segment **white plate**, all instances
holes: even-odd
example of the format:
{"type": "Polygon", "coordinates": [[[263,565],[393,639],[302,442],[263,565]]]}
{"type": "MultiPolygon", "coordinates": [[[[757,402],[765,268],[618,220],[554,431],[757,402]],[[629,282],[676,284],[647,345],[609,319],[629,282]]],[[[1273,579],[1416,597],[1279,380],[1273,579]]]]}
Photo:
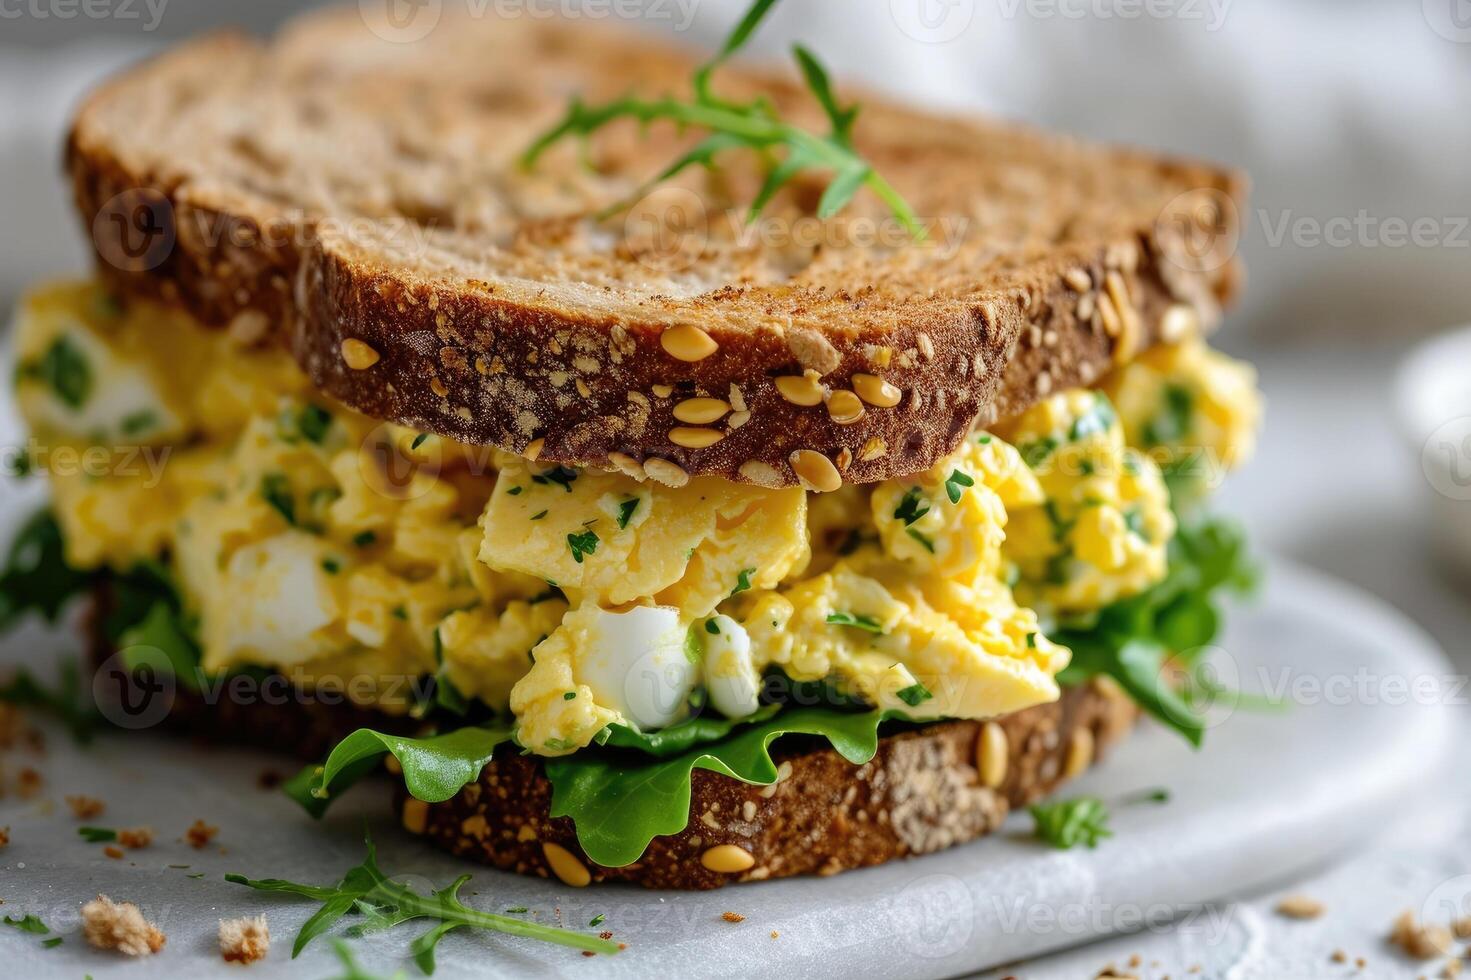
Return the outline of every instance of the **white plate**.
{"type": "MultiPolygon", "coordinates": [[[[441,943],[438,977],[545,975],[903,977],[955,975],[1076,944],[1106,932],[1139,928],[1144,917],[1197,916],[1204,901],[1262,886],[1327,860],[1378,827],[1419,788],[1438,781],[1452,741],[1450,667],[1429,639],[1375,599],[1294,566],[1274,561],[1261,600],[1234,614],[1220,657],[1251,691],[1281,685],[1301,703],[1282,713],[1235,712],[1211,731],[1199,754],[1168,732],[1148,725],[1071,791],[1113,797],[1150,787],[1168,787],[1171,802],[1115,809],[1114,836],[1095,850],[1051,851],[1028,839],[1029,817],[1019,814],[999,836],[933,855],[838,876],[734,886],[712,893],[659,893],[618,886],[579,890],[471,866],[431,850],[393,826],[384,784],[358,786],[321,825],[310,821],[287,799],[256,787],[259,772],[292,765],[251,751],[202,748],[154,734],[104,735],[88,750],[77,750],[56,727],[48,728],[50,753],[37,763],[46,775],[46,802],[0,801],[0,825],[11,825],[12,844],[0,852],[0,912],[38,914],[66,938],[55,950],[24,933],[0,928],[0,958],[13,976],[46,977],[242,976],[219,959],[214,936],[218,917],[267,912],[274,938],[269,975],[314,978],[339,975],[329,947],[319,939],[293,964],[290,941],[314,905],[229,884],[220,875],[231,871],[327,884],[360,859],[363,822],[371,825],[384,870],[442,886],[464,871],[475,873],[464,894],[478,908],[531,907],[537,919],[584,928],[597,913],[628,949],[617,957],[584,958],[575,952],[491,934],[453,933],[441,943]],[[89,950],[77,934],[79,905],[99,892],[139,903],[168,936],[167,948],[146,965],[89,950]],[[156,844],[116,862],[80,840],[60,796],[85,792],[107,800],[106,826],[152,825],[156,844]],[[219,847],[196,852],[177,839],[196,817],[220,826],[219,847]],[[727,910],[747,916],[739,925],[721,920],[727,910]]],[[[409,924],[352,945],[370,971],[418,973],[407,958],[408,942],[424,925],[409,924]]],[[[0,664],[44,661],[59,645],[30,630],[0,645],[0,664]]],[[[1209,931],[1209,912],[1193,923],[1209,931]]]]}

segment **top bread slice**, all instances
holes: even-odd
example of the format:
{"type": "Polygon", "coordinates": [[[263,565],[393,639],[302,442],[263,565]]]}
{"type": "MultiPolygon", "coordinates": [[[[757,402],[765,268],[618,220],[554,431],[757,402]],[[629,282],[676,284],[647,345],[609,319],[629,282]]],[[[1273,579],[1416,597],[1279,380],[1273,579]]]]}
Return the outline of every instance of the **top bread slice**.
{"type": "MultiPolygon", "coordinates": [[[[161,297],[248,338],[279,336],[322,391],[369,415],[547,461],[618,469],[676,484],[693,475],[820,490],[917,473],[951,451],[969,429],[1015,413],[1054,390],[1089,384],[1152,343],[1211,328],[1240,281],[1233,243],[1243,186],[1239,176],[1213,167],[1091,145],[993,121],[944,117],[845,91],[861,103],[854,143],[929,227],[925,241],[913,241],[866,189],[835,219],[812,217],[828,174],[802,175],[750,226],[744,214],[763,177],[762,160],[733,151],[645,194],[643,185],[702,134],[619,122],[588,143],[555,146],[533,170],[518,166],[520,153],[579,96],[590,103],[630,93],[684,95],[696,54],[607,28],[521,18],[448,18],[413,44],[376,36],[353,9],[303,17],[268,45],[235,35],[211,35],[138,66],[97,90],[76,114],[66,162],[105,277],[120,289],[161,297]]],[[[716,78],[731,97],[765,93],[787,118],[820,132],[826,125],[811,95],[791,77],[731,67],[716,78]]]]}

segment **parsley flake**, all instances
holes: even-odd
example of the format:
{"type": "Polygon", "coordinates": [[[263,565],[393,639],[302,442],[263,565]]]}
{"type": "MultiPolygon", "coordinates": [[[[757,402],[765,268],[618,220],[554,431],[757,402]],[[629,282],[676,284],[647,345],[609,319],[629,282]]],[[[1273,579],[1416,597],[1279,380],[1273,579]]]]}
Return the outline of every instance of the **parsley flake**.
{"type": "Polygon", "coordinates": [[[626,529],[629,522],[639,505],[640,499],[636,497],[620,502],[616,519],[618,528],[621,530],[626,529]]]}
{"type": "Polygon", "coordinates": [[[924,702],[932,699],[933,695],[922,683],[917,682],[896,692],[896,696],[903,702],[911,707],[915,707],[924,702]]]}
{"type": "Polygon", "coordinates": [[[827,624],[852,627],[876,634],[881,635],[886,631],[878,619],[870,616],[843,611],[835,611],[827,615],[826,620],[827,624]]]}
{"type": "Polygon", "coordinates": [[[568,546],[576,563],[581,564],[585,556],[595,554],[599,540],[595,532],[589,530],[577,533],[568,533],[567,538],[568,546]]]}
{"type": "Polygon", "coordinates": [[[905,492],[898,506],[893,513],[893,517],[902,521],[906,527],[913,524],[929,512],[929,505],[925,502],[920,488],[916,486],[911,488],[905,492]]]}
{"type": "Polygon", "coordinates": [[[572,490],[571,484],[579,477],[578,471],[568,467],[558,466],[550,470],[532,477],[534,483],[542,485],[559,485],[567,492],[571,494],[572,490]]]}
{"type": "Polygon", "coordinates": [[[972,477],[957,468],[950,474],[945,483],[945,487],[948,498],[952,504],[958,504],[966,489],[973,486],[975,481],[972,477]]]}
{"type": "Polygon", "coordinates": [[[752,586],[750,576],[756,572],[756,568],[752,567],[742,569],[738,572],[736,585],[730,594],[732,596],[742,592],[750,590],[752,586]]]}

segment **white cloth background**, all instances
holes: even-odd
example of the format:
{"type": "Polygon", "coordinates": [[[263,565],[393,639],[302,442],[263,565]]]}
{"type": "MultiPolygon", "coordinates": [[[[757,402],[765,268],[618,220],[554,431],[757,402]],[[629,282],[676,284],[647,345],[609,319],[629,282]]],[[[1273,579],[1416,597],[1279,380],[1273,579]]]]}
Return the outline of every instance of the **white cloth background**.
{"type": "MultiPolygon", "coordinates": [[[[805,41],[839,73],[931,105],[974,108],[1088,136],[1221,160],[1249,171],[1255,186],[1243,244],[1251,279],[1236,327],[1261,342],[1305,332],[1398,337],[1471,318],[1471,179],[1471,1],[1453,0],[785,0],[752,45],[766,57],[782,57],[793,39],[805,41]],[[1394,244],[1392,221],[1428,220],[1432,245],[1394,244]],[[1348,244],[1313,243],[1314,230],[1333,231],[1335,218],[1348,244]],[[1341,227],[1364,215],[1366,231],[1341,227]],[[1288,234],[1279,244],[1271,236],[1287,221],[1288,234]]],[[[7,297],[38,276],[79,265],[85,258],[57,176],[60,129],[68,108],[89,81],[169,34],[242,21],[264,32],[281,6],[179,0],[163,9],[157,32],[114,22],[105,38],[91,36],[99,22],[36,22],[30,26],[52,46],[25,46],[27,22],[0,19],[0,297],[7,297]]],[[[646,6],[650,28],[710,44],[734,22],[748,0],[478,0],[478,11],[541,13],[581,4],[587,14],[646,6]]]]}

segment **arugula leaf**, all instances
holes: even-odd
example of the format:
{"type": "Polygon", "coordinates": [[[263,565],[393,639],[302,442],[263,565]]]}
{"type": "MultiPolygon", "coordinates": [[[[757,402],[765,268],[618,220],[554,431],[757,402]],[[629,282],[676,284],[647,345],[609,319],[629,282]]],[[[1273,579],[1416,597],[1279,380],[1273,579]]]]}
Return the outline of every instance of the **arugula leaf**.
{"type": "Polygon", "coordinates": [[[294,940],[292,958],[296,957],[313,939],[329,931],[345,914],[362,914],[368,921],[363,930],[385,928],[418,918],[434,920],[436,924],[415,939],[410,949],[416,962],[426,974],[433,973],[435,947],[446,933],[460,927],[483,929],[532,938],[595,953],[618,953],[618,943],[567,930],[485,912],[465,906],[457,894],[471,876],[464,874],[447,887],[425,895],[386,876],[378,866],[373,842],[366,838],[367,855],[363,863],[349,870],[335,886],[316,886],[279,879],[251,879],[238,874],[226,874],[224,880],[262,891],[281,892],[321,902],[321,907],[304,924],[294,940]]]}
{"type": "Polygon", "coordinates": [[[1076,685],[1102,673],[1113,677],[1140,707],[1198,747],[1203,741],[1206,720],[1176,683],[1167,667],[1172,662],[1188,667],[1190,659],[1215,638],[1220,621],[1216,595],[1225,589],[1245,594],[1254,588],[1260,573],[1247,554],[1244,536],[1239,527],[1228,521],[1218,519],[1182,524],[1169,546],[1169,569],[1164,580],[1146,592],[1108,607],[1089,620],[1066,622],[1050,638],[1074,651],[1070,665],[1058,675],[1059,684],[1076,685]]]}
{"type": "Polygon", "coordinates": [[[1073,799],[1033,805],[1028,809],[1035,821],[1035,836],[1058,849],[1067,849],[1082,844],[1091,849],[1096,847],[1100,839],[1113,836],[1108,826],[1109,812],[1101,800],[1094,797],[1081,797],[1073,799]]]}
{"type": "Polygon", "coordinates": [[[615,868],[637,861],[654,837],[679,833],[689,822],[692,770],[708,769],[753,785],[771,785],[777,780],[777,765],[768,752],[771,743],[784,735],[801,734],[823,737],[842,757],[855,764],[867,763],[876,753],[879,723],[892,715],[881,711],[847,714],[819,708],[799,708],[784,711],[767,721],[751,725],[718,742],[696,746],[680,754],[660,759],[644,759],[606,752],[585,752],[545,760],[545,770],[553,788],[551,817],[569,816],[574,822],[579,844],[594,863],[615,868]]]}
{"type": "Polygon", "coordinates": [[[668,758],[681,754],[696,746],[720,741],[736,728],[766,721],[781,711],[781,705],[771,704],[762,706],[754,713],[741,719],[731,719],[710,715],[701,715],[653,732],[640,732],[620,724],[611,725],[606,729],[608,736],[603,743],[607,747],[630,749],[658,758],[668,758]]]}
{"type": "Polygon", "coordinates": [[[323,815],[334,793],[341,792],[371,772],[382,755],[391,753],[401,766],[408,791],[416,798],[433,804],[453,797],[463,786],[476,779],[498,746],[512,739],[512,730],[507,726],[471,727],[417,739],[360,728],[340,742],[321,766],[309,766],[282,786],[284,791],[317,818],[323,815]]]}
{"type": "Polygon", "coordinates": [[[825,70],[811,52],[799,45],[792,51],[809,89],[829,119],[832,132],[822,137],[779,119],[770,100],[761,96],[743,104],[717,97],[711,87],[712,74],[746,43],[777,0],[755,0],[714,58],[697,68],[691,79],[691,98],[687,101],[671,97],[648,99],[627,97],[593,107],[574,97],[562,119],[534,140],[521,156],[521,166],[530,170],[550,147],[571,136],[585,139],[617,119],[630,119],[645,123],[661,120],[708,131],[708,135],[628,198],[603,211],[604,217],[625,209],[656,185],[695,165],[713,167],[717,154],[734,149],[749,149],[771,158],[780,150],[747,214],[753,221],[778,190],[803,171],[825,171],[833,175],[818,204],[818,217],[829,218],[848,205],[861,187],[868,187],[917,241],[925,238],[924,227],[907,202],[853,147],[850,133],[859,108],[839,106],[825,70]]]}
{"type": "MultiPolygon", "coordinates": [[[[332,943],[333,950],[342,964],[345,972],[341,975],[330,980],[383,980],[383,978],[367,973],[358,966],[347,943],[341,939],[333,938],[332,943]]],[[[406,976],[401,970],[395,972],[389,980],[402,980],[406,976]]]]}
{"type": "Polygon", "coordinates": [[[38,916],[29,913],[21,917],[3,916],[3,924],[31,934],[42,935],[48,934],[51,930],[38,916]]]}
{"type": "Polygon", "coordinates": [[[146,664],[161,673],[170,674],[186,689],[195,691],[199,690],[201,653],[194,640],[181,622],[178,612],[165,603],[159,602],[152,606],[142,622],[125,630],[118,641],[125,668],[131,671],[146,664]]]}
{"type": "Polygon", "coordinates": [[[28,612],[38,612],[47,622],[55,623],[68,600],[89,588],[93,580],[92,575],[74,569],[66,562],[62,535],[58,523],[50,511],[43,510],[30,517],[17,533],[7,553],[4,569],[0,574],[0,630],[9,629],[28,612]]]}

